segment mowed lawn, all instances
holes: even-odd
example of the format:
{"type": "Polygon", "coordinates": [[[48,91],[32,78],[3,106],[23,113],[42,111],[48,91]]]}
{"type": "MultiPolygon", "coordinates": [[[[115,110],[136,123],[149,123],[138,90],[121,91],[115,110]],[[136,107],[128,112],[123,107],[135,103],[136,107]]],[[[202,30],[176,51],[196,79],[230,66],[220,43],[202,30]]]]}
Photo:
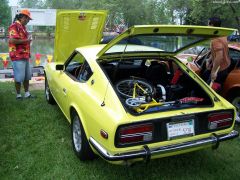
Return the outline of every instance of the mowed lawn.
{"type": "MultiPolygon", "coordinates": [[[[39,97],[37,99],[33,99],[18,101],[15,98],[13,83],[0,83],[0,175],[0,179],[100,179],[117,179],[115,180],[124,179],[181,179],[185,180],[200,179],[240,179],[240,139],[238,138],[221,144],[217,150],[206,149],[201,151],[170,157],[150,161],[148,164],[140,163],[130,167],[114,165],[110,164],[99,158],[92,161],[84,162],[79,161],[72,149],[70,130],[69,124],[58,107],[50,105],[45,101],[44,90],[34,90],[33,93],[39,97]]],[[[240,131],[240,127],[236,124],[235,129],[240,131]]]]}

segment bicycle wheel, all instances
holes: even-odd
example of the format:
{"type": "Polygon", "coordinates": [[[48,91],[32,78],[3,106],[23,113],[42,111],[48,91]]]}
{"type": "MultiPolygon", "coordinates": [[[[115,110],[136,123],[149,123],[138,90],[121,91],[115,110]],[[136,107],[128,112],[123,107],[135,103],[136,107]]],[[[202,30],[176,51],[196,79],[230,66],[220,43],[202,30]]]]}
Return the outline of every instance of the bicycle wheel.
{"type": "Polygon", "coordinates": [[[146,97],[140,97],[140,96],[136,98],[127,98],[125,102],[127,106],[128,105],[130,107],[135,108],[133,107],[138,107],[142,104],[146,103],[145,98],[146,97]]]}
{"type": "Polygon", "coordinates": [[[119,94],[126,98],[131,98],[133,97],[134,85],[135,84],[137,83],[142,89],[136,87],[136,97],[141,96],[145,96],[147,91],[148,92],[152,93],[153,92],[153,88],[151,84],[144,80],[140,79],[126,79],[119,81],[116,85],[116,89],[119,94]]]}

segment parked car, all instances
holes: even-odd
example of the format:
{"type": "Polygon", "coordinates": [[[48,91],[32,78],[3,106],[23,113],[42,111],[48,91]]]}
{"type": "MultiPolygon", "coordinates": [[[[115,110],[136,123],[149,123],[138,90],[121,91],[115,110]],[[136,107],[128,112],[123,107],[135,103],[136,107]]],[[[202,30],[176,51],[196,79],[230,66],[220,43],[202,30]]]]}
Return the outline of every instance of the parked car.
{"type": "Polygon", "coordinates": [[[58,11],[57,16],[54,62],[48,64],[45,68],[45,90],[46,100],[51,104],[57,103],[71,126],[73,150],[81,160],[93,159],[96,154],[109,162],[117,164],[130,164],[137,161],[143,161],[147,162],[152,159],[175,155],[211,147],[217,148],[220,142],[238,137],[238,132],[233,129],[236,116],[235,108],[227,101],[210,88],[205,82],[183,63],[175,57],[178,52],[211,37],[225,36],[231,33],[233,29],[197,26],[151,25],[134,26],[118,36],[107,44],[99,44],[106,16],[106,12],[102,11],[58,11]],[[157,40],[159,49],[154,45],[157,40]]]}
{"type": "MultiPolygon", "coordinates": [[[[228,75],[219,93],[221,95],[225,98],[235,106],[237,110],[237,116],[236,121],[240,123],[240,71],[240,43],[229,43],[228,48],[229,46],[229,54],[231,61],[231,63],[228,71],[229,71],[228,75]]],[[[199,75],[201,76],[205,69],[206,65],[206,60],[209,55],[210,55],[210,51],[206,51],[205,49],[207,48],[203,47],[202,46],[202,50],[198,55],[194,54],[180,54],[176,56],[186,64],[199,75]],[[204,53],[201,52],[206,52],[204,53]]]]}
{"type": "Polygon", "coordinates": [[[239,31],[237,31],[233,32],[229,37],[228,35],[228,40],[234,42],[240,42],[240,36],[239,31]]]}

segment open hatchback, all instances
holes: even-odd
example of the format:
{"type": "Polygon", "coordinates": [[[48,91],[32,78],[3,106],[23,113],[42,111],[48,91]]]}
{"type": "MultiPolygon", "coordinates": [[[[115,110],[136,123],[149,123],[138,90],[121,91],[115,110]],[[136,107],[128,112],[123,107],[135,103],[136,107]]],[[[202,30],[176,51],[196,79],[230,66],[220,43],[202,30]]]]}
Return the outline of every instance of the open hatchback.
{"type": "MultiPolygon", "coordinates": [[[[238,132],[233,130],[236,114],[234,107],[224,99],[217,94],[195,73],[175,57],[177,53],[195,44],[200,43],[214,37],[225,36],[232,33],[233,29],[193,26],[152,25],[150,26],[134,26],[105,45],[99,44],[101,35],[93,36],[92,41],[81,41],[81,34],[76,30],[70,35],[68,41],[63,32],[61,37],[64,42],[59,40],[55,43],[65,43],[61,45],[54,45],[59,49],[55,50],[55,62],[48,64],[45,69],[46,79],[45,93],[47,101],[51,104],[57,103],[71,125],[73,148],[77,156],[82,160],[92,159],[96,153],[107,161],[120,164],[163,157],[192,151],[208,147],[217,147],[220,142],[238,137],[238,132]],[[77,41],[71,41],[75,37],[79,37],[77,41]],[[65,57],[68,53],[70,57],[65,57]]],[[[86,17],[91,25],[98,13],[102,13],[98,18],[98,27],[101,34],[105,15],[103,11],[93,12],[84,11],[86,17]]],[[[83,26],[79,23],[78,29],[86,35],[92,33],[87,26],[83,26]]],[[[56,35],[65,29],[59,25],[56,30],[56,35]]],[[[78,12],[72,19],[77,18],[84,12],[78,12]]],[[[64,16],[70,16],[70,12],[64,16]]]]}

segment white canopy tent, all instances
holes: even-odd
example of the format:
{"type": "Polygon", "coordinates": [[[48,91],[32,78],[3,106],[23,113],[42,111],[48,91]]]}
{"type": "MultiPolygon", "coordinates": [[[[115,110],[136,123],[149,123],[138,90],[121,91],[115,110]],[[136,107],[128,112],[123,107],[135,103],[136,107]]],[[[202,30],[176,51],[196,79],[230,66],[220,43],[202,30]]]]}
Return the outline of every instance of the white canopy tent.
{"type": "MultiPolygon", "coordinates": [[[[56,24],[56,9],[35,9],[27,8],[31,13],[33,20],[32,20],[27,24],[30,26],[55,26],[56,24]]],[[[11,8],[12,16],[12,22],[16,14],[17,14],[23,9],[27,9],[25,8],[20,8],[16,6],[12,6],[11,8]]]]}

